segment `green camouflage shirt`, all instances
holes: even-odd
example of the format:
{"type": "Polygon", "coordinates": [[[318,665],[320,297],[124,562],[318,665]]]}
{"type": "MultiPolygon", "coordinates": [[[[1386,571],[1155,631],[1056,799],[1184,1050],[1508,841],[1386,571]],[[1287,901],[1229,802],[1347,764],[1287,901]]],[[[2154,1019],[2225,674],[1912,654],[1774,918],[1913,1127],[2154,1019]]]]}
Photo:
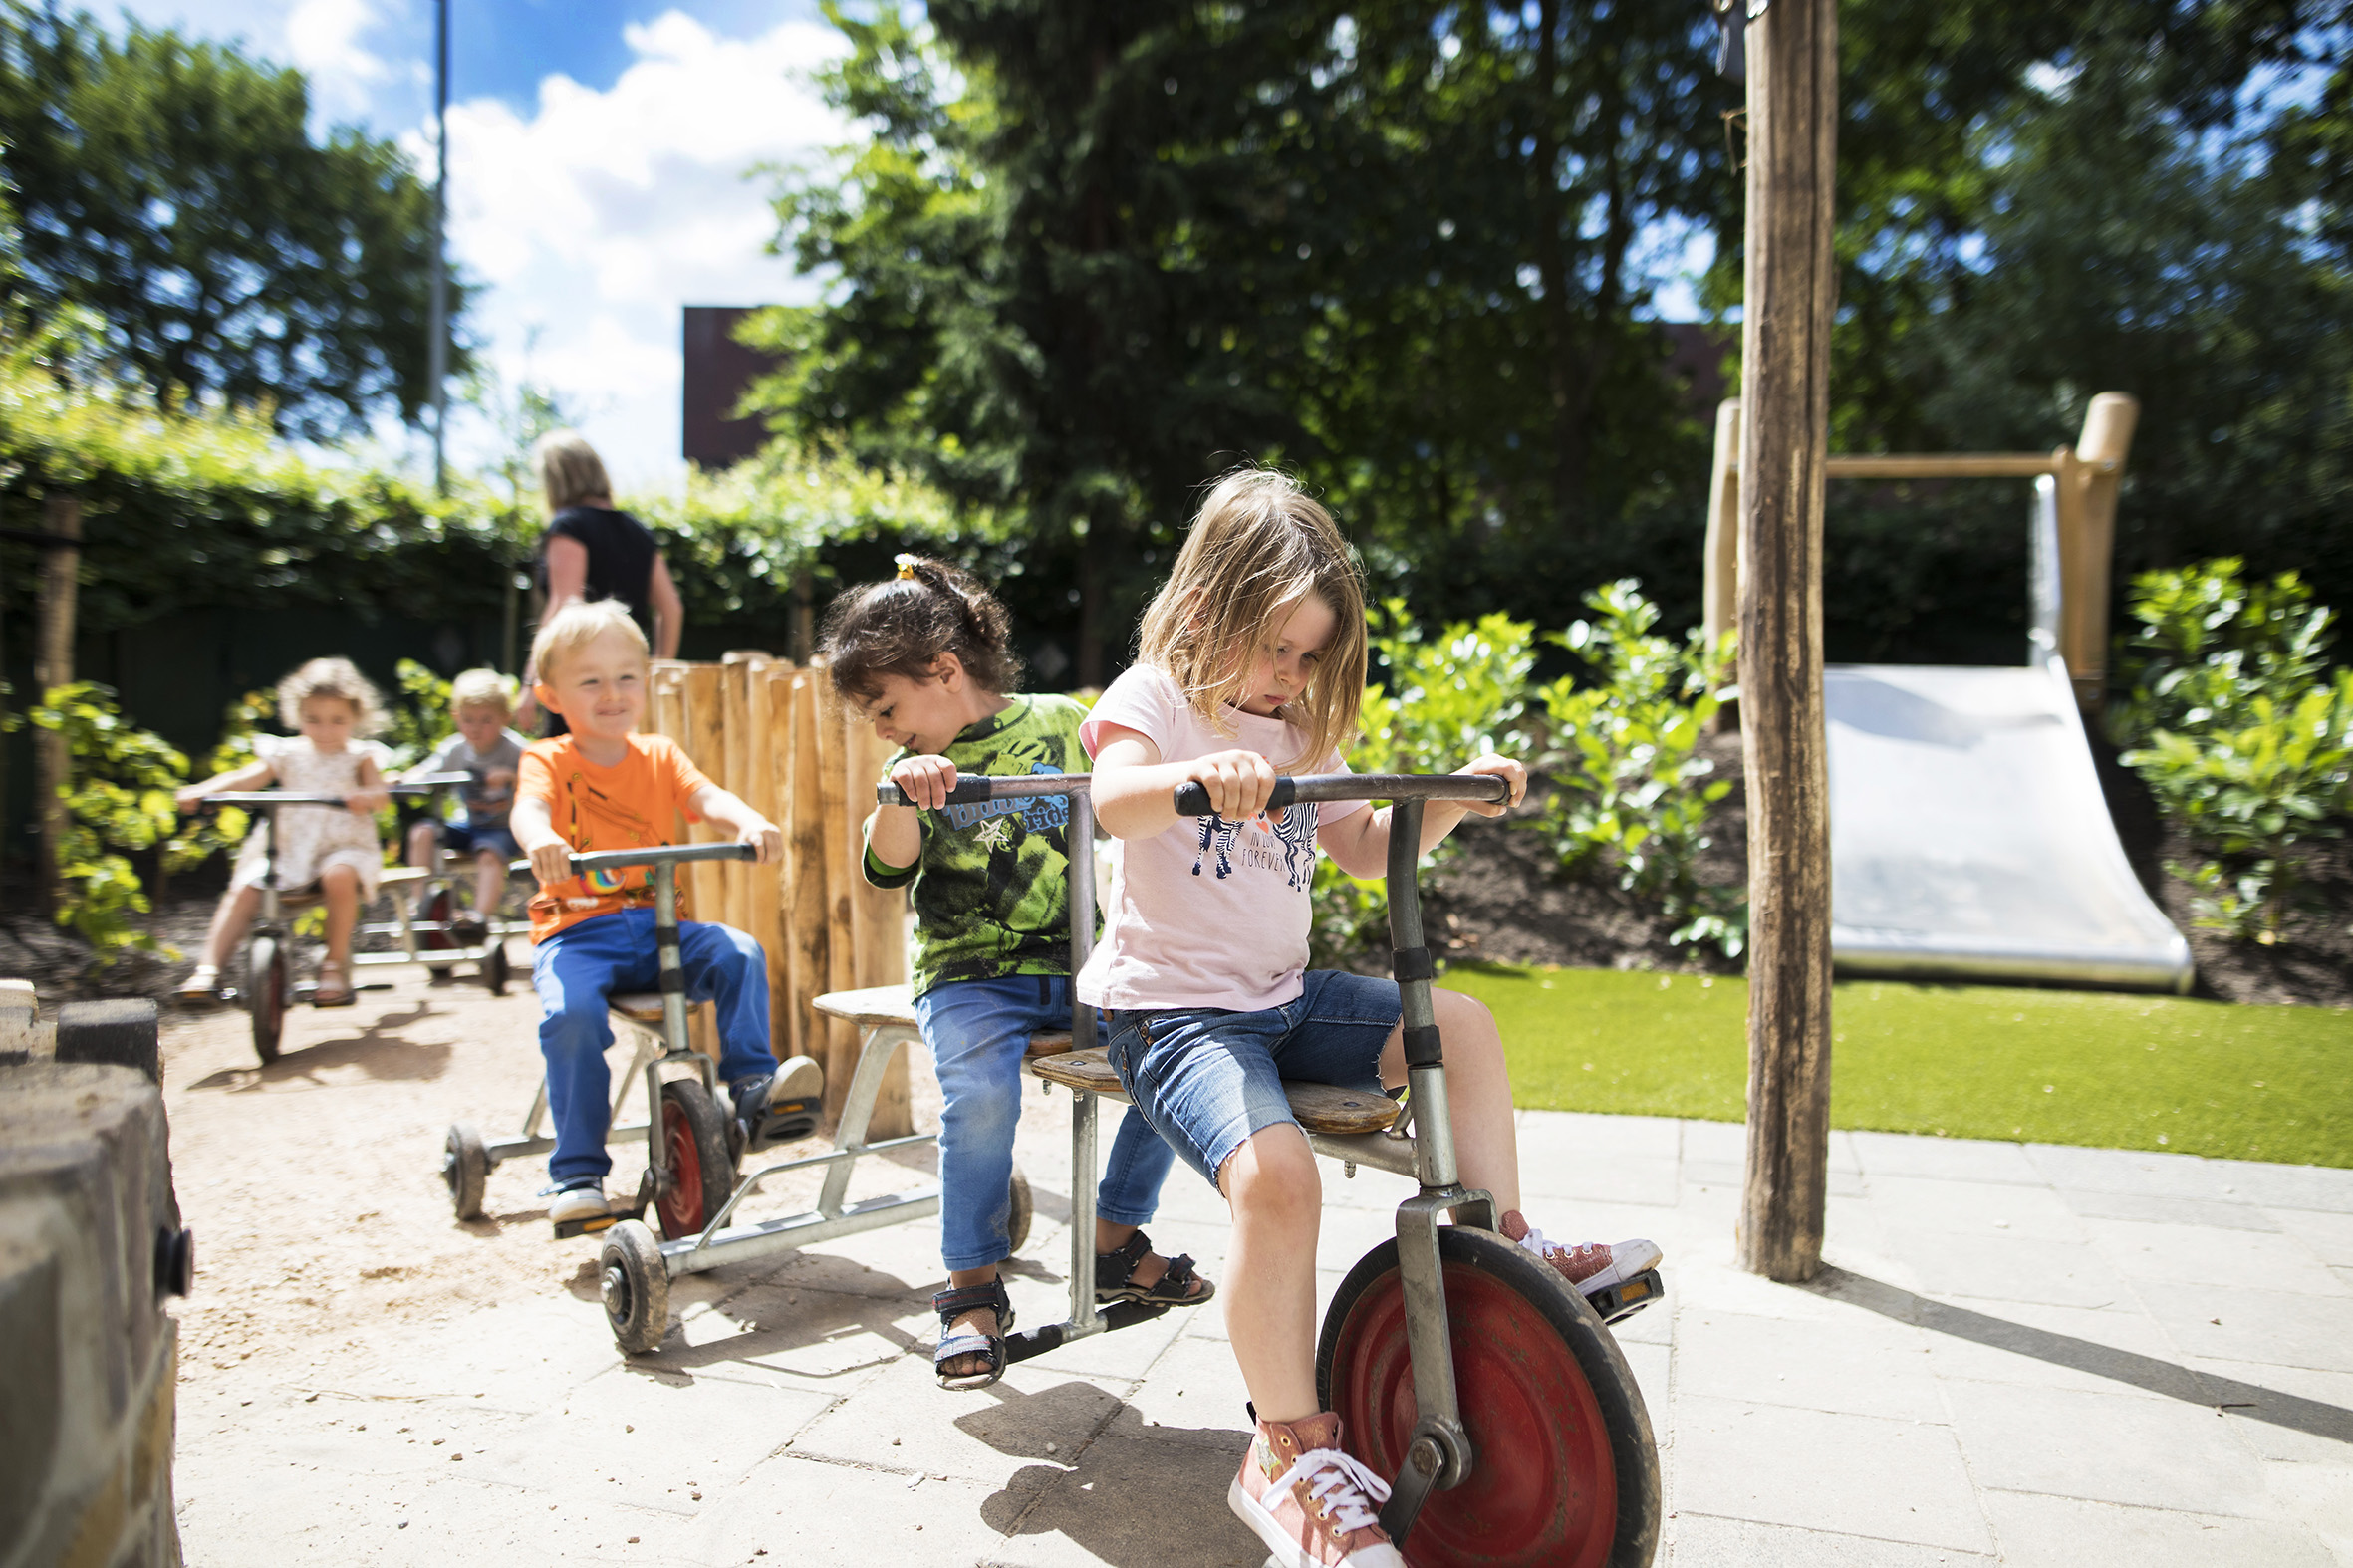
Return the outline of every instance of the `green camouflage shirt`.
{"type": "MultiPolygon", "coordinates": [[[[921,851],[916,866],[897,870],[880,863],[871,847],[872,817],[863,869],[870,884],[886,889],[910,886],[917,919],[913,990],[918,996],[946,982],[1023,975],[1070,975],[1068,801],[1059,797],[952,806],[920,814],[921,851]]],[[[1016,694],[1007,709],[960,732],[943,753],[961,775],[1056,774],[1087,768],[1078,732],[1087,710],[1071,697],[1016,694]]],[[[890,759],[893,766],[910,754],[904,750],[890,759]]]]}

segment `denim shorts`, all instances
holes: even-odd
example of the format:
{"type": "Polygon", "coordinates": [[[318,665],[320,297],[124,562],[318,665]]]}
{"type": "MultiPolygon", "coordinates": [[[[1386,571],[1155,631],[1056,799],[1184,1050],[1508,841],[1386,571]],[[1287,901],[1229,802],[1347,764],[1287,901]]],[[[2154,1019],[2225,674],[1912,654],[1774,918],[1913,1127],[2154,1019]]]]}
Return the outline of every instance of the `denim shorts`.
{"type": "Polygon", "coordinates": [[[523,857],[518,842],[506,826],[474,827],[466,823],[445,821],[439,824],[440,845],[455,854],[491,852],[509,863],[523,857]]]}
{"type": "Polygon", "coordinates": [[[1268,1126],[1295,1122],[1281,1085],[1286,1078],[1380,1093],[1379,1058],[1402,1013],[1397,982],[1343,971],[1308,971],[1299,998],[1266,1010],[1184,1009],[1116,1011],[1112,1015],[1106,1054],[1124,1086],[1150,1126],[1213,1185],[1225,1161],[1254,1133],[1268,1126]]]}

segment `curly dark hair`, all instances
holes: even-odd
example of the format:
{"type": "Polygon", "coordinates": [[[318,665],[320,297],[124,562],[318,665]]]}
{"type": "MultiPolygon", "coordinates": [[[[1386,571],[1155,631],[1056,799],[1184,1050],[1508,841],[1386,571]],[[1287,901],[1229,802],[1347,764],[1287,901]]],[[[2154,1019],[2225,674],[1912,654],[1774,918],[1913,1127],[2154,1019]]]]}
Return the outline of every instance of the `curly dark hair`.
{"type": "Polygon", "coordinates": [[[956,567],[928,558],[901,554],[898,577],[840,593],[828,609],[822,632],[822,652],[838,694],[869,703],[881,695],[883,679],[895,674],[916,682],[930,677],[932,662],[942,653],[953,653],[977,686],[998,695],[1018,691],[1023,670],[1011,647],[1008,613],[979,581],[956,567]]]}

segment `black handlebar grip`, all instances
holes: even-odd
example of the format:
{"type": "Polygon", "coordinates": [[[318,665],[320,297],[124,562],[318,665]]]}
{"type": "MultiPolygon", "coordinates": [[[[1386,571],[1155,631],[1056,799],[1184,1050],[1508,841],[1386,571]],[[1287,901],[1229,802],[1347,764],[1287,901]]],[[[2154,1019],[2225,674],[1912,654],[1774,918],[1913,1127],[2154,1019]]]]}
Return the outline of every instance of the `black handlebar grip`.
{"type": "MultiPolygon", "coordinates": [[[[947,796],[947,804],[968,804],[989,802],[993,797],[989,778],[985,776],[959,777],[947,796]]],[[[883,805],[913,807],[915,803],[895,783],[885,782],[877,786],[877,802],[883,805]]]]}
{"type": "MultiPolygon", "coordinates": [[[[1176,787],[1174,798],[1176,816],[1195,818],[1214,814],[1205,785],[1197,781],[1187,781],[1176,787]]],[[[1275,810],[1286,808],[1294,802],[1295,786],[1292,777],[1280,776],[1275,781],[1265,808],[1275,810]]]]}

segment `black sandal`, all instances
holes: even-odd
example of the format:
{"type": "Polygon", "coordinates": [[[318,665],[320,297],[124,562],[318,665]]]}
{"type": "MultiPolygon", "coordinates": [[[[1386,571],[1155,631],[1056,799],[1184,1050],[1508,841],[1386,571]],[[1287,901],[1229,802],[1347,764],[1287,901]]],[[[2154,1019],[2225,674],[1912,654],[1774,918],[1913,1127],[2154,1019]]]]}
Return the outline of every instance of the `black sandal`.
{"type": "Polygon", "coordinates": [[[1215,1295],[1214,1284],[1195,1274],[1193,1260],[1187,1253],[1172,1258],[1162,1278],[1149,1288],[1134,1283],[1131,1276],[1153,1249],[1149,1236],[1139,1228],[1125,1243],[1112,1251],[1095,1253],[1097,1305],[1134,1301],[1150,1305],[1189,1306],[1203,1304],[1215,1295]]]}
{"type": "Polygon", "coordinates": [[[1014,1312],[1001,1276],[987,1284],[945,1290],[934,1295],[931,1303],[940,1316],[940,1340],[934,1351],[934,1366],[940,1387],[954,1392],[986,1388],[1000,1379],[1009,1363],[1005,1338],[1015,1324],[1014,1312]],[[952,1332],[954,1320],[981,1307],[993,1310],[996,1325],[994,1333],[952,1332]],[[940,1370],[947,1361],[970,1355],[985,1355],[990,1363],[985,1370],[953,1374],[940,1370]]]}

